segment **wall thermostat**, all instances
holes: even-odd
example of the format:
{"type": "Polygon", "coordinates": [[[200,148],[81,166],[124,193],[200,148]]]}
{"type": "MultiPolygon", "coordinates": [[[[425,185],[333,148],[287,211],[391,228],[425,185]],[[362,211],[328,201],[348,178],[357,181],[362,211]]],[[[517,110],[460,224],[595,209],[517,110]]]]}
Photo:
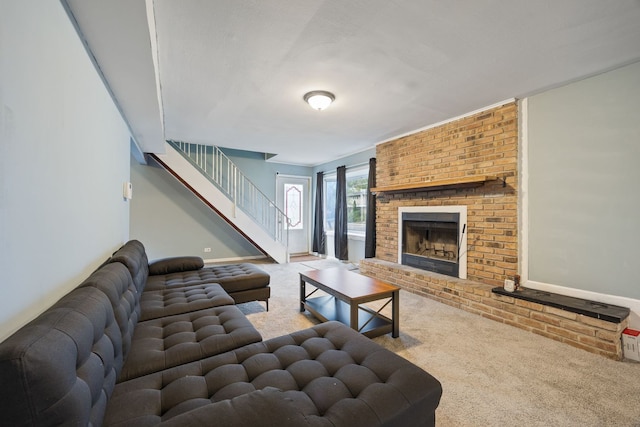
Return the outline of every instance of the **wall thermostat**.
{"type": "Polygon", "coordinates": [[[128,200],[132,199],[132,183],[130,182],[124,182],[123,187],[123,198],[128,200]]]}

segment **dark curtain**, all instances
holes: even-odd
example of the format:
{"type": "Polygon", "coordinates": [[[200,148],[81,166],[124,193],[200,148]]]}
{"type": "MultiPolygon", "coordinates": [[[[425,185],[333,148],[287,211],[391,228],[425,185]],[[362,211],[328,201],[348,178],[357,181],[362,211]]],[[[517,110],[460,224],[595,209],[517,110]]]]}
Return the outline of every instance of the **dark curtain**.
{"type": "Polygon", "coordinates": [[[323,213],[324,211],[324,204],[323,189],[324,185],[323,172],[317,172],[316,190],[315,213],[314,224],[312,251],[321,254],[326,254],[326,251],[323,213]]]}
{"type": "Polygon", "coordinates": [[[335,257],[340,260],[348,260],[348,246],[347,223],[348,223],[347,214],[346,185],[346,166],[341,166],[337,168],[336,194],[335,215],[335,257]]]}
{"type": "Polygon", "coordinates": [[[367,194],[367,208],[365,234],[365,258],[371,258],[375,257],[376,245],[376,199],[375,195],[371,193],[371,188],[375,188],[376,172],[376,158],[371,158],[369,161],[369,168],[367,194]]]}

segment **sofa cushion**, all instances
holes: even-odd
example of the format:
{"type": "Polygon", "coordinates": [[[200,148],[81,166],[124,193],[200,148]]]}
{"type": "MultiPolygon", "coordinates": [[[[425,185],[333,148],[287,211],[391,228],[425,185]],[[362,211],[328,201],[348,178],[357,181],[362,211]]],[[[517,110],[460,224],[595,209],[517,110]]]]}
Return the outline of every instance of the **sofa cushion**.
{"type": "Polygon", "coordinates": [[[154,275],[167,274],[186,271],[197,270],[203,268],[204,262],[201,257],[191,256],[184,256],[180,257],[174,257],[157,260],[150,262],[149,267],[149,275],[154,275]]]}
{"type": "Polygon", "coordinates": [[[148,260],[144,246],[139,240],[130,240],[113,254],[109,262],[119,262],[125,265],[129,271],[136,287],[140,293],[144,290],[149,274],[149,269],[148,260]]]}
{"type": "Polygon", "coordinates": [[[219,284],[212,283],[185,287],[180,287],[162,290],[144,292],[140,298],[141,316],[140,321],[153,319],[227,305],[233,305],[234,301],[219,284]]]}
{"type": "Polygon", "coordinates": [[[107,402],[122,366],[122,348],[120,334],[109,299],[96,288],[87,287],[74,290],[49,309],[0,344],[0,419],[3,425],[29,425],[48,426],[61,425],[101,426],[107,402]]]}
{"type": "Polygon", "coordinates": [[[262,341],[261,336],[241,311],[235,306],[223,306],[181,315],[167,317],[138,323],[133,339],[132,350],[128,356],[118,381],[123,381],[228,351],[252,343],[262,341]]]}
{"type": "Polygon", "coordinates": [[[435,425],[435,412],[442,392],[441,383],[420,368],[340,323],[327,322],[305,330],[247,346],[199,361],[121,383],[116,386],[105,419],[105,425],[134,426],[162,425],[191,426],[219,425],[230,426],[267,425],[280,426],[376,426],[435,425]]]}
{"type": "Polygon", "coordinates": [[[149,276],[146,287],[147,290],[156,290],[165,289],[168,287],[187,286],[205,283],[218,283],[229,293],[264,287],[268,286],[270,281],[270,277],[265,271],[254,265],[249,263],[242,263],[238,264],[222,265],[203,268],[198,270],[180,272],[163,275],[149,276]]]}
{"type": "Polygon", "coordinates": [[[131,342],[137,322],[140,317],[140,306],[139,304],[140,296],[128,270],[122,263],[116,262],[105,265],[97,270],[81,283],[80,287],[93,287],[98,289],[108,297],[112,305],[116,321],[118,324],[121,332],[123,345],[123,353],[126,358],[131,346],[131,342]]]}

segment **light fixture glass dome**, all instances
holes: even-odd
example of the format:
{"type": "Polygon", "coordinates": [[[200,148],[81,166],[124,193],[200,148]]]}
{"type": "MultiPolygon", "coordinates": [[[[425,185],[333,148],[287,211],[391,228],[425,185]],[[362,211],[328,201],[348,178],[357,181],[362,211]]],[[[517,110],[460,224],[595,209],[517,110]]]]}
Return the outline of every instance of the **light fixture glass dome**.
{"type": "Polygon", "coordinates": [[[304,100],[313,108],[317,110],[324,110],[335,100],[335,96],[331,93],[326,91],[312,91],[304,95],[304,100]]]}

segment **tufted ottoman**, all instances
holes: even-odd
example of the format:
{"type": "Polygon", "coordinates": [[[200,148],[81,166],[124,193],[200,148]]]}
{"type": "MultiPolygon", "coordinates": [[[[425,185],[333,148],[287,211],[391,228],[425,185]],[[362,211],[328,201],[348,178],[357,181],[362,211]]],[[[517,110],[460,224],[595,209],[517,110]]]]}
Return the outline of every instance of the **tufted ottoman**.
{"type": "Polygon", "coordinates": [[[338,322],[327,322],[317,326],[160,372],[120,383],[115,388],[107,409],[104,425],[133,426],[164,425],[168,426],[219,425],[227,427],[239,426],[349,426],[435,426],[435,414],[442,392],[441,383],[420,368],[338,322]]]}

